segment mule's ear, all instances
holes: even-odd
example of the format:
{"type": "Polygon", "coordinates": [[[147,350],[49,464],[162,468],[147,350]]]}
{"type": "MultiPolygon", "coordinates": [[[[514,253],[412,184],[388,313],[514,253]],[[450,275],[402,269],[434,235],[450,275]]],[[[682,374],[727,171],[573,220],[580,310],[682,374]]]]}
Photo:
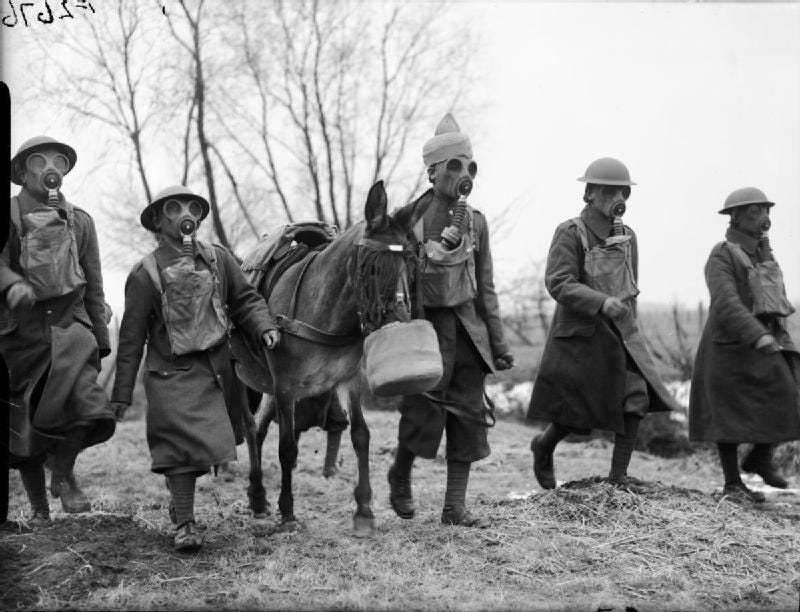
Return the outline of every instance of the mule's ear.
{"type": "Polygon", "coordinates": [[[387,210],[387,198],[383,181],[379,180],[370,188],[365,206],[364,213],[368,228],[373,231],[383,229],[388,225],[387,210]]]}
{"type": "Polygon", "coordinates": [[[410,232],[419,220],[425,213],[428,209],[432,201],[430,197],[423,197],[418,200],[402,207],[394,213],[393,218],[398,225],[402,228],[405,233],[410,232]]]}

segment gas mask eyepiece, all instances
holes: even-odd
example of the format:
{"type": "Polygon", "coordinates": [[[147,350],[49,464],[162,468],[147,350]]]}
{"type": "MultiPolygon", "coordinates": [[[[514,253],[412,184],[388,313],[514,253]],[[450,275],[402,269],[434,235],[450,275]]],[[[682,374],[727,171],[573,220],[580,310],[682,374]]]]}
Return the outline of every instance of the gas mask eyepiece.
{"type": "Polygon", "coordinates": [[[186,200],[168,199],[163,206],[163,210],[166,217],[174,220],[188,215],[198,221],[202,215],[202,205],[196,200],[186,200]]]}

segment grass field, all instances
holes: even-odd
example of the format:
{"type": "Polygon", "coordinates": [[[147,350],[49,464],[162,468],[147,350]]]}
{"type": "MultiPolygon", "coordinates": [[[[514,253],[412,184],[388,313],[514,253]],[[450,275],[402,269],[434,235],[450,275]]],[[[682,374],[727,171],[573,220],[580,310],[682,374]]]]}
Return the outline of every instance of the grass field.
{"type": "MultiPolygon", "coordinates": [[[[636,452],[630,473],[653,483],[638,495],[583,478],[607,473],[611,449],[603,440],[559,446],[555,457],[559,482],[578,481],[546,493],[533,484],[528,446],[533,429],[516,422],[502,421],[490,432],[492,456],[474,466],[467,500],[474,512],[493,520],[488,530],[445,527],[438,523],[445,483],[445,460],[419,461],[413,473],[418,516],[405,522],[389,509],[386,475],[394,450],[398,415],[393,412],[370,412],[372,481],[377,528],[375,538],[359,539],[350,535],[356,455],[343,439],[339,474],[327,481],[321,475],[325,437],[318,429],[303,436],[295,483],[296,512],[304,527],[297,533],[278,533],[276,517],[254,522],[246,504],[246,449],[241,447],[231,475],[200,478],[197,496],[197,517],[208,525],[207,544],[197,556],[173,553],[164,480],[150,472],[142,418],[124,421],[112,441],[84,452],[76,470],[93,502],[93,512],[78,516],[63,514],[56,499],[53,526],[36,532],[23,532],[9,522],[0,533],[0,609],[230,609],[607,610],[797,610],[800,508],[796,492],[780,495],[772,489],[768,502],[757,507],[739,505],[719,496],[720,476],[715,457],[701,453],[670,461],[636,452]]],[[[274,431],[264,450],[270,502],[276,503],[278,471],[274,431]]],[[[22,518],[28,509],[16,471],[11,476],[11,518],[22,518]]]]}

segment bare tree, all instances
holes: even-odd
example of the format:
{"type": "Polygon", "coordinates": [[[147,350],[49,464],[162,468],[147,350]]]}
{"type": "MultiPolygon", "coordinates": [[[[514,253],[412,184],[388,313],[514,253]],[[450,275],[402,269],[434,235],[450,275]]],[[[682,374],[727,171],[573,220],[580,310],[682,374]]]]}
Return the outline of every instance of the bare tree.
{"type": "Polygon", "coordinates": [[[549,332],[550,323],[554,302],[547,291],[544,282],[544,272],[546,264],[546,259],[530,263],[529,267],[516,277],[507,285],[497,292],[503,302],[503,322],[507,328],[511,330],[524,345],[535,346],[541,344],[549,332]]]}
{"type": "Polygon", "coordinates": [[[40,101],[42,107],[67,109],[74,121],[97,126],[125,146],[107,150],[106,162],[121,176],[108,184],[111,241],[138,253],[142,248],[138,233],[130,231],[144,202],[153,200],[153,181],[175,176],[168,182],[203,182],[211,205],[210,222],[200,230],[233,250],[244,248],[277,221],[312,217],[346,227],[360,218],[361,194],[378,178],[385,180],[393,200],[403,204],[421,189],[425,177],[420,149],[445,111],[455,112],[463,124],[476,103],[470,92],[469,52],[479,51],[463,23],[456,36],[441,2],[420,3],[403,0],[386,3],[311,0],[281,1],[231,0],[223,4],[179,0],[164,15],[159,2],[141,3],[130,0],[108,0],[103,3],[103,19],[87,20],[88,35],[59,40],[43,31],[41,49],[53,74],[69,74],[70,79],[44,79],[53,84],[40,101]]]}

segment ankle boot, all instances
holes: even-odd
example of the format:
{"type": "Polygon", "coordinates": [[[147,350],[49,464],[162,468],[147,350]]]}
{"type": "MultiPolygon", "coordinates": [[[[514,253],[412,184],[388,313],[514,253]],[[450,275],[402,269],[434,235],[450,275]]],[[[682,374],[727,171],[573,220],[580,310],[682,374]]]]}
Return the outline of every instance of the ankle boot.
{"type": "Polygon", "coordinates": [[[79,513],[91,510],[91,504],[86,496],[77,484],[74,474],[60,475],[54,473],[51,478],[51,492],[54,497],[61,497],[63,512],[72,513],[79,513]]]}
{"type": "Polygon", "coordinates": [[[399,517],[405,519],[410,519],[414,517],[415,513],[415,508],[412,495],[410,474],[404,475],[400,473],[393,464],[388,473],[387,477],[390,487],[390,503],[392,508],[399,517]]]}
{"type": "Polygon", "coordinates": [[[767,485],[782,489],[787,487],[788,483],[777,470],[774,465],[772,455],[772,445],[762,444],[755,444],[741,464],[742,471],[759,475],[767,485]]]}
{"type": "Polygon", "coordinates": [[[50,521],[50,511],[47,497],[46,480],[43,464],[38,466],[25,467],[20,469],[20,473],[21,479],[31,506],[32,516],[27,522],[29,526],[34,528],[43,526],[50,521]]]}

